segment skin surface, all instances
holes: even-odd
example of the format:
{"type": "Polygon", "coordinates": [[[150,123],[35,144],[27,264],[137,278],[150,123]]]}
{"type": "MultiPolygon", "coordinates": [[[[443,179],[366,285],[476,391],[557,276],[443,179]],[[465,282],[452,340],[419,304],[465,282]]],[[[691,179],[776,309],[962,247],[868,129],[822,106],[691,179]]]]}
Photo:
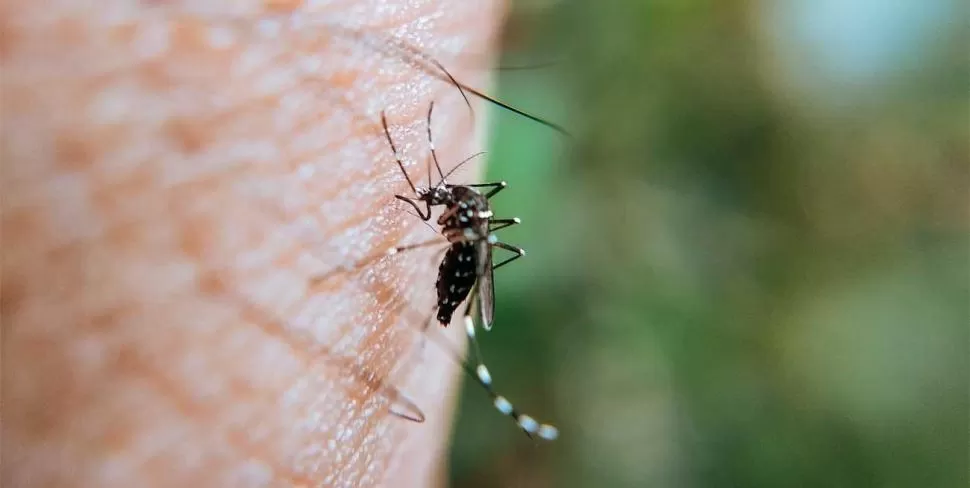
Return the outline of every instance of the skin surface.
{"type": "MultiPolygon", "coordinates": [[[[352,32],[403,37],[447,64],[447,53],[487,53],[501,12],[494,2],[388,1],[323,2],[312,9],[284,2],[99,2],[7,0],[2,7],[2,233],[3,486],[427,486],[439,483],[451,419],[458,367],[442,347],[421,347],[421,327],[431,310],[438,248],[431,247],[342,272],[331,272],[399,244],[426,240],[436,235],[391,196],[409,192],[380,129],[380,110],[386,110],[394,138],[414,179],[425,182],[426,106],[435,99],[434,136],[445,170],[476,150],[475,123],[454,87],[362,42],[338,26],[357,26],[352,32]],[[392,409],[416,416],[415,404],[428,419],[422,424],[390,415],[392,409]]],[[[485,86],[483,71],[453,68],[455,76],[473,86],[485,86]]],[[[476,171],[472,162],[452,179],[470,182],[476,171]]],[[[451,343],[460,343],[460,326],[447,330],[451,343]]]]}

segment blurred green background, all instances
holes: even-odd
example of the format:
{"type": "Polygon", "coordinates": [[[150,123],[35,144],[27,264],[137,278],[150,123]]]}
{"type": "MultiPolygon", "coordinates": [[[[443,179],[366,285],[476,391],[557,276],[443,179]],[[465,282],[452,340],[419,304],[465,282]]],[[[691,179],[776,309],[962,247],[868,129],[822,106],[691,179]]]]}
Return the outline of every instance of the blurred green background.
{"type": "Polygon", "coordinates": [[[968,7],[960,1],[788,0],[773,2],[707,0],[594,2],[529,0],[515,3],[505,28],[503,66],[558,61],[550,68],[498,72],[498,96],[570,127],[574,141],[511,114],[493,110],[488,179],[507,179],[511,187],[493,200],[497,216],[520,216],[525,224],[501,232],[504,241],[527,248],[528,257],[497,272],[496,328],[479,336],[498,388],[524,410],[561,427],[561,440],[536,446],[497,412],[476,385],[466,381],[450,462],[451,486],[968,487],[968,327],[969,130],[968,7]]]}

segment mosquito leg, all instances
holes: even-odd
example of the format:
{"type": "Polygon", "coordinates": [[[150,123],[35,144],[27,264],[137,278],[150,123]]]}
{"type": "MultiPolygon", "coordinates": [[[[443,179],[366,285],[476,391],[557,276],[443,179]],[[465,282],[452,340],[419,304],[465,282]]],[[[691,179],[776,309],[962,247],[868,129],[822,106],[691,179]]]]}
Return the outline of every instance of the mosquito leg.
{"type": "MultiPolygon", "coordinates": [[[[394,156],[395,160],[413,193],[418,196],[417,190],[406,170],[400,158],[399,154],[391,136],[386,118],[386,114],[383,110],[381,113],[381,121],[384,133],[394,156]]],[[[415,204],[409,199],[399,196],[398,198],[409,202],[417,208],[415,204]]],[[[428,220],[426,217],[424,220],[428,220]]]]}
{"type": "Polygon", "coordinates": [[[431,312],[426,319],[425,319],[421,328],[421,333],[419,336],[417,347],[413,349],[409,352],[405,361],[405,364],[409,364],[415,359],[415,355],[423,356],[426,344],[427,336],[427,332],[432,323],[434,323],[435,311],[437,307],[433,307],[431,312]]]}
{"type": "Polygon", "coordinates": [[[485,195],[486,199],[490,198],[501,191],[507,187],[507,183],[503,181],[498,183],[498,186],[497,186],[491,190],[485,195]]]}
{"type": "Polygon", "coordinates": [[[432,188],[434,186],[432,182],[432,167],[431,169],[432,158],[430,154],[426,159],[426,166],[427,180],[428,188],[432,188]]]}
{"type": "Polygon", "coordinates": [[[462,186],[473,187],[477,188],[492,187],[499,187],[503,188],[507,187],[507,182],[503,181],[498,182],[480,183],[461,185],[462,186]]]}
{"type": "Polygon", "coordinates": [[[441,233],[448,241],[448,242],[453,244],[456,243],[486,240],[488,237],[477,235],[479,234],[470,231],[470,229],[457,228],[455,229],[447,229],[441,233]]]}
{"type": "Polygon", "coordinates": [[[524,249],[501,242],[493,242],[492,246],[501,248],[517,254],[497,264],[492,266],[492,270],[497,269],[525,255],[526,253],[524,249]]]}
{"type": "Polygon", "coordinates": [[[464,317],[466,334],[471,344],[471,351],[474,355],[475,366],[473,371],[468,362],[462,362],[463,369],[475,378],[477,383],[482,386],[491,398],[496,409],[501,413],[512,418],[528,437],[537,436],[542,439],[551,441],[558,437],[558,429],[552,425],[541,424],[532,417],[520,412],[503,396],[498,394],[493,387],[491,374],[484,363],[476,337],[476,327],[470,311],[473,307],[469,306],[464,317]]]}
{"type": "Polygon", "coordinates": [[[475,188],[492,188],[485,196],[486,198],[490,198],[501,191],[507,187],[507,182],[503,181],[498,182],[484,183],[461,185],[463,186],[475,188]]]}
{"type": "MultiPolygon", "coordinates": [[[[445,183],[445,176],[439,164],[432,135],[432,128],[431,123],[434,104],[433,101],[429,103],[429,108],[427,116],[427,132],[430,151],[435,166],[441,179],[441,183],[445,183]]],[[[430,167],[429,169],[429,183],[430,181],[430,167]]]]}
{"type": "Polygon", "coordinates": [[[441,240],[436,238],[431,240],[419,243],[395,247],[390,249],[383,254],[388,256],[397,254],[402,252],[437,244],[442,244],[441,240]]]}
{"type": "Polygon", "coordinates": [[[510,226],[520,224],[521,222],[520,218],[515,217],[510,219],[494,219],[489,222],[489,231],[492,232],[503,229],[510,226]]]}
{"type": "Polygon", "coordinates": [[[333,358],[328,361],[340,367],[344,371],[373,390],[381,393],[388,401],[388,411],[398,417],[416,423],[423,423],[426,419],[425,414],[415,403],[396,387],[388,382],[388,378],[379,376],[363,367],[359,362],[349,358],[333,358]]]}
{"type": "Polygon", "coordinates": [[[443,241],[439,238],[437,238],[414,244],[393,247],[384,252],[363,259],[350,267],[340,267],[324,274],[312,277],[310,281],[314,284],[320,283],[327,280],[340,273],[353,271],[364,267],[383,257],[390,256],[416,249],[436,245],[450,244],[473,241],[479,238],[470,238],[464,235],[460,229],[456,229],[454,232],[442,234],[448,241],[443,241]]]}
{"type": "Polygon", "coordinates": [[[364,267],[383,257],[390,256],[416,249],[434,245],[440,245],[445,244],[439,237],[431,240],[419,243],[394,247],[382,253],[370,256],[349,267],[343,266],[323,274],[310,278],[311,284],[317,284],[327,280],[338,274],[353,271],[364,267]]]}

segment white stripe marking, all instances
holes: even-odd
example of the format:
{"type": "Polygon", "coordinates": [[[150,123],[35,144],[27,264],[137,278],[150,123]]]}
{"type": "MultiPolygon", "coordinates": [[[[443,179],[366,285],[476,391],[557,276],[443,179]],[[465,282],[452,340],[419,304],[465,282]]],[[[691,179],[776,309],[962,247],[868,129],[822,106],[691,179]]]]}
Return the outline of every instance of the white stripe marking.
{"type": "Polygon", "coordinates": [[[481,382],[486,385],[491,385],[491,377],[489,371],[485,365],[480,365],[476,368],[476,372],[481,382]]]}
{"type": "Polygon", "coordinates": [[[475,328],[474,322],[470,316],[465,316],[465,325],[466,333],[469,338],[474,338],[476,333],[475,328]]]}
{"type": "Polygon", "coordinates": [[[494,401],[494,405],[501,413],[505,415],[509,415],[512,413],[513,407],[511,403],[503,396],[497,396],[494,401]]]}
{"type": "Polygon", "coordinates": [[[555,440],[559,437],[559,432],[557,428],[553,426],[547,424],[543,424],[539,426],[537,435],[541,438],[550,441],[555,440]]]}
{"type": "Polygon", "coordinates": [[[518,420],[518,424],[522,429],[531,434],[536,432],[539,426],[538,422],[531,417],[527,415],[521,415],[518,420]]]}

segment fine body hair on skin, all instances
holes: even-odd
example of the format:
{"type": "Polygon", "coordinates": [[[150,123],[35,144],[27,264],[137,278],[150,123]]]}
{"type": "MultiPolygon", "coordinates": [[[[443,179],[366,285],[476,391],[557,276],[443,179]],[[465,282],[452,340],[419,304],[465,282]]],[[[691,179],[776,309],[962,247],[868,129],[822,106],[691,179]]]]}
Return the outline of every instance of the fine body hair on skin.
{"type": "MultiPolygon", "coordinates": [[[[311,276],[430,231],[392,200],[406,187],[381,132],[379,113],[384,109],[413,169],[424,168],[423,112],[435,99],[438,153],[455,162],[479,149],[468,110],[454,86],[382,53],[355,48],[307,22],[313,18],[401,37],[429,50],[488,54],[502,13],[498,2],[393,1],[332,2],[305,13],[278,2],[208,2],[205,16],[189,10],[193,3],[113,1],[89,3],[12,1],[5,4],[2,89],[3,233],[2,320],[3,486],[428,486],[440,483],[458,375],[454,358],[429,348],[415,360],[412,310],[430,311],[435,267],[430,253],[410,253],[356,275],[309,287],[311,276]],[[419,406],[425,423],[410,422],[390,414],[396,405],[419,406]],[[220,15],[252,20],[252,30],[214,20],[220,15]],[[259,22],[283,11],[289,23],[259,22]],[[427,280],[424,288],[405,285],[419,275],[427,280]]],[[[454,75],[471,86],[487,86],[481,70],[459,70],[454,75]]],[[[455,344],[463,332],[457,327],[446,331],[455,344]]]]}

